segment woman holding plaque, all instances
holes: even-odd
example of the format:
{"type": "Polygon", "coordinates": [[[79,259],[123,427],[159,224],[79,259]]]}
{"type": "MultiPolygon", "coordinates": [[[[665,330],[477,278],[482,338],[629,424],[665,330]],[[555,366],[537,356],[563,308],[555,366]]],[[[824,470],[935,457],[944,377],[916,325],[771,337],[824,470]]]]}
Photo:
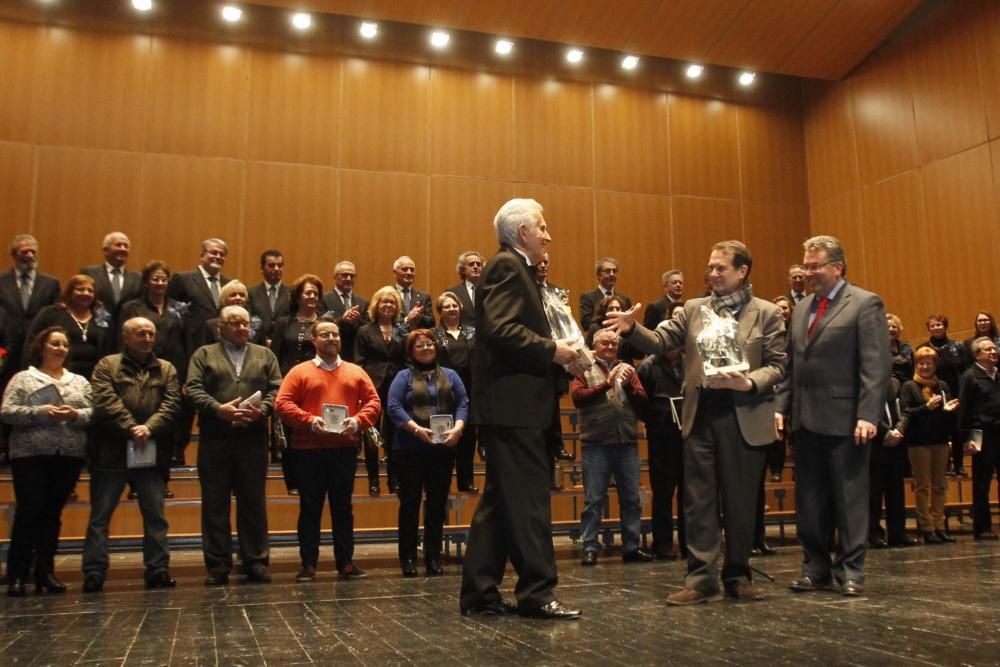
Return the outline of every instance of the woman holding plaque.
{"type": "Polygon", "coordinates": [[[412,365],[397,374],[391,385],[388,396],[388,414],[396,428],[392,444],[399,483],[398,493],[400,504],[398,519],[400,565],[404,577],[417,577],[416,557],[421,496],[426,492],[424,508],[424,541],[425,571],[428,577],[443,575],[441,563],[442,539],[455,446],[459,441],[468,417],[468,400],[466,390],[459,375],[453,370],[439,366],[434,333],[427,329],[418,329],[408,335],[405,348],[412,365]]]}
{"type": "Polygon", "coordinates": [[[14,375],[4,393],[0,419],[13,426],[9,441],[11,467],[16,504],[8,556],[8,597],[25,596],[25,584],[34,563],[35,592],[51,594],[65,593],[67,587],[54,576],[54,559],[58,544],[62,510],[78,479],[86,451],[86,429],[92,418],[91,385],[85,377],[67,370],[66,363],[70,353],[70,337],[63,327],[49,327],[40,331],[26,349],[30,367],[14,375]]]}
{"type": "MultiPolygon", "coordinates": [[[[435,341],[437,345],[439,365],[456,370],[464,385],[467,393],[471,395],[471,356],[474,343],[475,326],[460,324],[464,311],[458,296],[451,292],[445,292],[437,298],[436,308],[441,325],[434,329],[435,341]]],[[[478,493],[479,489],[474,485],[474,466],[473,462],[476,444],[476,432],[474,427],[467,426],[460,439],[456,451],[455,462],[457,487],[459,492],[478,493]]]]}

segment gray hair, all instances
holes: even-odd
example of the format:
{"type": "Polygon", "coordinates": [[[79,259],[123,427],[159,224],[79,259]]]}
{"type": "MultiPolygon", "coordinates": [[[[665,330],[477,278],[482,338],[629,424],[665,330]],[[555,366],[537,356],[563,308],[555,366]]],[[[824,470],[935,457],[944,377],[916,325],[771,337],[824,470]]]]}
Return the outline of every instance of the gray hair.
{"type": "Polygon", "coordinates": [[[826,253],[828,261],[840,263],[843,267],[842,275],[846,276],[847,272],[847,266],[846,259],[843,248],[839,240],[834,237],[825,235],[810,237],[803,244],[803,248],[806,252],[824,250],[826,253]]]}
{"type": "Polygon", "coordinates": [[[677,269],[672,269],[663,273],[661,277],[661,283],[664,287],[673,275],[680,275],[683,279],[683,272],[677,269]]]}
{"type": "Polygon", "coordinates": [[[611,263],[616,268],[618,268],[618,264],[617,260],[613,257],[601,257],[595,264],[595,273],[599,275],[603,264],[611,263]]]}
{"type": "Polygon", "coordinates": [[[335,266],[334,270],[334,274],[340,273],[342,268],[346,268],[348,267],[356,272],[356,268],[353,262],[346,260],[340,260],[335,266]]]}
{"type": "Polygon", "coordinates": [[[220,310],[219,317],[219,323],[229,319],[233,315],[240,315],[244,317],[248,320],[251,318],[246,308],[236,305],[228,305],[230,306],[225,306],[220,310]]]}
{"type": "Polygon", "coordinates": [[[472,256],[478,256],[482,261],[483,256],[480,252],[472,250],[467,250],[459,255],[457,259],[456,270],[461,278],[465,280],[465,264],[468,258],[472,256]]]}
{"type": "Polygon", "coordinates": [[[788,273],[790,274],[794,271],[799,271],[804,272],[804,268],[801,264],[795,263],[797,264],[792,264],[788,269],[788,273]]]}
{"type": "Polygon", "coordinates": [[[107,249],[112,243],[115,237],[118,236],[124,237],[126,241],[131,242],[128,236],[122,232],[115,231],[109,233],[103,238],[102,245],[102,249],[107,249]]]}
{"type": "Polygon", "coordinates": [[[210,238],[204,240],[201,245],[201,250],[202,254],[208,251],[210,245],[215,245],[220,246],[223,250],[225,255],[228,256],[229,250],[228,246],[224,240],[217,238],[210,238]]]}
{"type": "Polygon", "coordinates": [[[528,228],[536,227],[543,208],[536,200],[525,198],[516,198],[508,201],[501,206],[496,215],[493,222],[498,241],[503,244],[514,246],[519,245],[519,230],[522,225],[528,228]]]}
{"type": "Polygon", "coordinates": [[[124,322],[121,327],[122,333],[130,332],[140,325],[144,324],[148,324],[153,327],[155,333],[156,328],[155,323],[147,318],[138,316],[129,319],[124,322]]]}
{"type": "Polygon", "coordinates": [[[16,252],[19,245],[25,242],[30,242],[37,248],[39,244],[35,237],[29,234],[17,234],[12,240],[10,244],[9,250],[12,255],[16,252]]]}
{"type": "Polygon", "coordinates": [[[991,337],[985,336],[981,336],[976,338],[972,342],[971,347],[974,358],[980,352],[985,344],[994,342],[991,337]]]}
{"type": "Polygon", "coordinates": [[[393,266],[394,271],[398,270],[401,264],[404,260],[408,260],[415,265],[414,261],[411,257],[403,255],[399,257],[394,261],[393,266]]]}
{"type": "Polygon", "coordinates": [[[613,338],[616,342],[620,342],[620,337],[614,330],[610,329],[602,329],[597,330],[592,337],[592,345],[596,346],[599,338],[609,337],[613,338]]]}

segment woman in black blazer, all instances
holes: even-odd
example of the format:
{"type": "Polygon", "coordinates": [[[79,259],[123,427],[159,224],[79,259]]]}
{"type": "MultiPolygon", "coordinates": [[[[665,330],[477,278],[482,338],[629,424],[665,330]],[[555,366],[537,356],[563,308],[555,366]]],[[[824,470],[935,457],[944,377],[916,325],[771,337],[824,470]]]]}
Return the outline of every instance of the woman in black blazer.
{"type": "MultiPolygon", "coordinates": [[[[394,286],[385,286],[376,291],[369,303],[368,315],[371,321],[359,328],[355,341],[355,362],[365,370],[375,386],[382,404],[381,431],[385,449],[389,493],[395,493],[398,487],[391,459],[391,447],[395,429],[390,419],[385,417],[389,389],[398,371],[405,366],[405,355],[404,342],[408,331],[405,321],[400,316],[402,309],[402,301],[394,286]]],[[[369,484],[369,492],[372,497],[380,495],[378,451],[366,448],[365,455],[369,484]]]]}

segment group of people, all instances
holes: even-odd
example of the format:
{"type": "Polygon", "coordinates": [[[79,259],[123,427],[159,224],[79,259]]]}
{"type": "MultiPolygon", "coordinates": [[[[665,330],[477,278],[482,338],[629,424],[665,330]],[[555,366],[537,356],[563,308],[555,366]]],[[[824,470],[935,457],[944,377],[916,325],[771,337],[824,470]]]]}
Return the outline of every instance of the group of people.
{"type": "Polygon", "coordinates": [[[608,256],[595,263],[598,288],[579,297],[579,322],[589,353],[579,341],[553,338],[550,301],[563,293],[548,281],[548,226],[536,201],[515,198],[501,207],[493,223],[500,248],[488,263],[479,251],[462,252],[456,266],[461,282],[435,298],[414,288],[416,264],[406,255],[393,262],[395,284],[381,287],[368,302],[354,293],[356,270],[349,260],[335,264],[333,291],[312,273],[284,285],[282,253],[270,249],[261,254],[262,282],[250,288],[222,274],[229,247],[221,239],[204,240],[196,269],[173,274],[163,261],[149,261],[141,274],[128,270],[129,239],[116,231],[104,239],[105,264],[82,269],[61,291],[57,280],[37,271],[38,241],[22,234],[10,244],[14,269],[0,277],[0,322],[7,354],[3,405],[17,505],[8,562],[8,594],[19,596],[32,572],[39,592],[65,591],[53,570],[61,511],[88,459],[92,506],[83,559],[84,591],[100,591],[108,572],[108,522],[127,484],[134,490],[143,516],[147,587],[172,587],[163,503],[170,466],[182,463],[195,415],[199,418],[198,470],[202,493],[202,538],[208,585],[225,585],[233,568],[229,499],[235,494],[240,565],[248,581],[270,581],[265,486],[269,456],[281,460],[287,484],[299,494],[300,582],[315,579],[323,502],[330,501],[336,569],[343,579],[366,576],[354,561],[352,491],[359,450],[364,453],[370,495],[381,495],[379,433],[384,444],[388,490],[399,495],[399,563],[403,576],[416,577],[421,503],[425,574],[440,575],[442,534],[453,471],[460,491],[477,493],[472,464],[478,446],[486,461],[485,485],[471,525],[460,599],[462,614],[506,614],[573,620],[581,612],[557,601],[549,493],[553,457],[562,456],[558,396],[568,392],[579,413],[584,489],[582,565],[595,565],[601,548],[597,538],[612,475],[620,505],[624,562],[676,558],[672,507],[677,499],[679,552],[689,563],[684,587],[667,598],[670,605],[764,597],[753,585],[749,557],[773,552],[763,539],[763,491],[766,468],[780,480],[787,440],[795,443],[798,534],[805,557],[792,591],[811,592],[837,586],[845,596],[863,593],[866,548],[907,545],[901,485],[908,460],[916,481],[918,526],[925,543],[952,541],[943,524],[943,477],[950,457],[959,473],[965,456],[949,456],[949,446],[973,456],[976,539],[992,539],[988,497],[1000,432],[1000,388],[996,383],[997,329],[988,312],[976,317],[976,336],[962,344],[947,339],[947,318],[928,318],[929,341],[915,350],[898,339],[903,327],[875,295],[847,282],[845,250],[834,237],[815,236],[804,243],[804,261],[789,271],[790,292],[769,302],[752,294],[752,254],[739,240],[711,247],[704,296],[685,300],[682,273],[663,273],[664,297],[644,310],[616,290],[619,263],[608,256]],[[646,425],[653,504],[653,553],[640,549],[639,420],[646,425]],[[715,369],[704,339],[719,320],[730,321],[740,366],[715,369]],[[508,559],[518,572],[515,606],[498,591],[508,559]],[[887,531],[878,522],[885,497],[887,531]]]}

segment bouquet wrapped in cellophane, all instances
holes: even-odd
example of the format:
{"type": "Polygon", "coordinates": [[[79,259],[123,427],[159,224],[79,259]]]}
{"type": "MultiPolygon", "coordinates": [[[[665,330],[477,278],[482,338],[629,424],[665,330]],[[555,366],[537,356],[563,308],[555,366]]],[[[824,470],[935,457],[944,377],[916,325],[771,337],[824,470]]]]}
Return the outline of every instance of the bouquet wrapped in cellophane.
{"type": "Polygon", "coordinates": [[[578,324],[575,320],[568,302],[569,298],[569,290],[558,288],[543,288],[541,292],[544,309],[551,331],[551,335],[554,340],[561,340],[575,347],[580,353],[579,358],[574,363],[564,367],[570,374],[582,377],[593,364],[593,355],[587,348],[583,334],[578,324]]]}
{"type": "Polygon", "coordinates": [[[724,310],[720,314],[703,305],[701,311],[703,329],[697,336],[696,341],[702,356],[704,376],[708,377],[725,372],[736,372],[749,370],[749,365],[746,361],[744,353],[737,339],[738,323],[728,311],[724,310]]]}

